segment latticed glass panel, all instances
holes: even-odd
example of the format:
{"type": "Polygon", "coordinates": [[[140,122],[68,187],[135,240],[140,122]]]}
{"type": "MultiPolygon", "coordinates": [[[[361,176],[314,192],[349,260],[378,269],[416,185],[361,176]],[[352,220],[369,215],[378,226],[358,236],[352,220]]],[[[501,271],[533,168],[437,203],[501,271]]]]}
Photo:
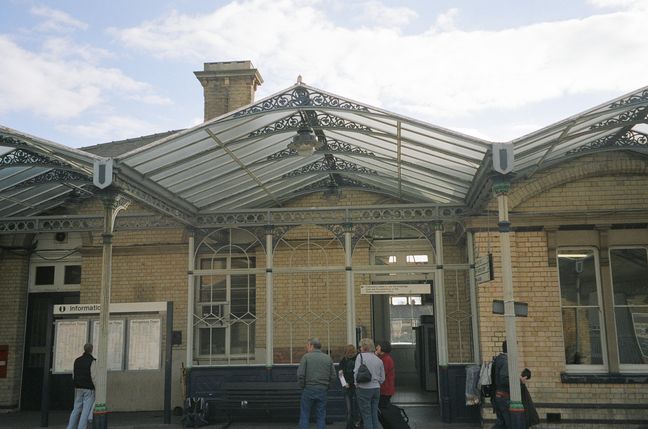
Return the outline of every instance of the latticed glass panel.
{"type": "Polygon", "coordinates": [[[196,264],[199,271],[195,272],[194,331],[194,365],[265,364],[265,315],[259,316],[258,309],[264,309],[265,286],[263,277],[260,283],[257,278],[257,261],[265,265],[265,252],[258,239],[251,232],[237,229],[222,229],[211,233],[200,241],[196,249],[196,264]],[[258,288],[264,291],[258,294],[258,288]]]}
{"type": "Polygon", "coordinates": [[[331,232],[317,227],[302,226],[289,231],[276,245],[274,256],[275,268],[274,281],[274,360],[277,364],[298,362],[305,351],[305,345],[309,337],[316,337],[322,342],[322,350],[331,354],[336,361],[341,358],[343,348],[346,344],[346,278],[344,270],[345,253],[342,245],[331,232]]]}
{"type": "MultiPolygon", "coordinates": [[[[472,362],[474,358],[473,353],[474,346],[473,342],[469,274],[468,270],[447,270],[445,274],[444,284],[445,288],[447,329],[448,341],[448,359],[449,363],[465,363],[472,362]]],[[[452,255],[447,254],[444,262],[448,263],[448,258],[452,255]]]]}

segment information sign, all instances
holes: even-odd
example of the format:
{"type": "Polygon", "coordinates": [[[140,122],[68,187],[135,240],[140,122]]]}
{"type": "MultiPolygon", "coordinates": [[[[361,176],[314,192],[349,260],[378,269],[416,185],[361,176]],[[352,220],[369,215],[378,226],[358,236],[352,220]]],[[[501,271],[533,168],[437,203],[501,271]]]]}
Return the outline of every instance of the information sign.
{"type": "Polygon", "coordinates": [[[475,262],[475,277],[477,284],[479,284],[493,280],[493,273],[492,254],[489,253],[488,255],[481,257],[477,258],[475,262]]]}
{"type": "Polygon", "coordinates": [[[375,294],[396,295],[431,294],[431,284],[372,284],[370,285],[361,285],[361,294],[375,294]]]}

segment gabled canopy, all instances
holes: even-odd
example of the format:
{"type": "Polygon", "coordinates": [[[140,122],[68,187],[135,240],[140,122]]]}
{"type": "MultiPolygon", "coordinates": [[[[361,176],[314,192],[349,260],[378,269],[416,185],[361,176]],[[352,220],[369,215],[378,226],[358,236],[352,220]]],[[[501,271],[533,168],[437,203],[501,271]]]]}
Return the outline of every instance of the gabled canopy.
{"type": "Polygon", "coordinates": [[[473,177],[489,148],[489,143],[337,96],[303,84],[298,84],[293,87],[189,130],[179,133],[118,157],[116,162],[122,170],[132,169],[138,175],[158,184],[192,205],[201,213],[247,208],[276,207],[300,194],[318,191],[336,192],[341,188],[356,188],[378,192],[408,203],[462,204],[473,177]],[[319,141],[320,148],[308,156],[301,156],[288,146],[299,129],[305,126],[311,128],[319,141]]]}
{"type": "Polygon", "coordinates": [[[533,133],[512,141],[515,155],[515,172],[521,176],[529,176],[536,171],[585,153],[600,151],[624,149],[635,151],[644,155],[648,154],[648,86],[571,117],[533,133]]]}
{"type": "Polygon", "coordinates": [[[0,218],[20,216],[25,217],[39,215],[57,207],[93,196],[95,188],[92,184],[92,168],[94,155],[60,145],[0,126],[0,218]]]}
{"type": "MultiPolygon", "coordinates": [[[[384,194],[404,203],[447,204],[478,208],[489,195],[491,168],[490,143],[356,102],[299,83],[294,86],[260,101],[185,131],[155,135],[111,144],[107,152],[101,147],[76,150],[0,126],[0,218],[43,215],[58,207],[96,195],[98,190],[92,185],[92,164],[100,157],[89,152],[114,156],[115,182],[126,194],[153,208],[190,224],[193,216],[232,210],[279,207],[296,196],[321,191],[334,194],[344,188],[362,189],[384,194]],[[311,128],[317,139],[317,150],[303,157],[289,146],[299,129],[311,128]],[[124,148],[137,148],[123,154],[124,148]]],[[[515,157],[514,180],[531,177],[535,172],[583,154],[611,150],[630,150],[643,156],[648,155],[648,86],[513,141],[515,157]]]]}

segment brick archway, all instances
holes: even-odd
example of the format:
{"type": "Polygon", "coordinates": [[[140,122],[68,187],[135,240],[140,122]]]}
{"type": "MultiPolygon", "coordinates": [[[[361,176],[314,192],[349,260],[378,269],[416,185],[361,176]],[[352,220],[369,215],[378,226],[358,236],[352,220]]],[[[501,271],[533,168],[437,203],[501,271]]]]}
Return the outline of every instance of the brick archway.
{"type": "Polygon", "coordinates": [[[648,175],[648,159],[638,158],[622,152],[607,152],[602,154],[595,154],[581,157],[570,162],[559,165],[543,173],[514,186],[509,195],[509,207],[512,209],[540,194],[560,185],[582,179],[600,176],[623,175],[648,175]]]}

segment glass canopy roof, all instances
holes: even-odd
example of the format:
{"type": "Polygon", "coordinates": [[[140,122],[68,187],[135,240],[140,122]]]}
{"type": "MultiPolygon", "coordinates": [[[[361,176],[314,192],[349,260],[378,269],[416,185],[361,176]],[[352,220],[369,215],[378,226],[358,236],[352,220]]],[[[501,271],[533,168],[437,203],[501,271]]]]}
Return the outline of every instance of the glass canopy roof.
{"type": "MultiPolygon", "coordinates": [[[[297,196],[320,191],[335,193],[342,189],[360,189],[383,194],[403,203],[466,205],[472,207],[491,174],[491,143],[350,100],[299,83],[279,93],[190,129],[171,134],[142,137],[140,145],[128,142],[135,149],[114,157],[115,184],[150,206],[151,198],[142,198],[143,192],[188,216],[244,209],[279,207],[297,196]],[[304,156],[289,146],[297,132],[304,127],[312,130],[317,143],[314,151],[304,156]]],[[[103,158],[86,151],[72,149],[0,126],[0,218],[37,216],[50,213],[57,208],[89,198],[99,192],[92,183],[92,168],[94,160],[103,158]]],[[[537,171],[586,153],[608,150],[630,150],[644,157],[648,151],[648,91],[646,87],[512,141],[515,155],[514,180],[531,176],[537,171]]]]}

